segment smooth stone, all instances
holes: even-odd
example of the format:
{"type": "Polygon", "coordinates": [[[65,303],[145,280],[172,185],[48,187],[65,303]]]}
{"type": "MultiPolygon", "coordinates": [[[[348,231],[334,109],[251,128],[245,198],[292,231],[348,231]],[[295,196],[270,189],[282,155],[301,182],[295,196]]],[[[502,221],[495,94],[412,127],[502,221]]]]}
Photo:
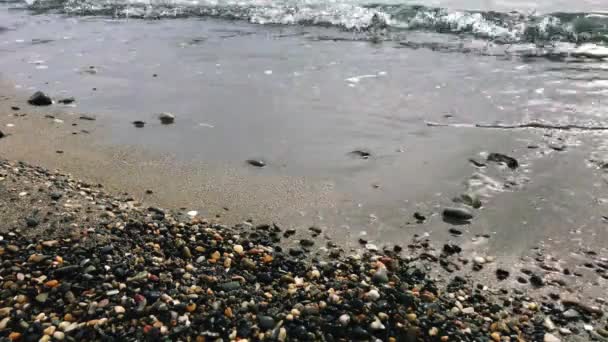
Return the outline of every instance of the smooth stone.
{"type": "Polygon", "coordinates": [[[145,122],[144,121],[136,120],[138,121],[133,121],[132,124],[137,128],[143,128],[145,126],[145,122]]]}
{"type": "Polygon", "coordinates": [[[159,119],[163,125],[164,123],[165,125],[174,123],[175,119],[175,115],[171,114],[173,113],[164,112],[160,114],[159,115],[159,119]]]}
{"type": "Polygon", "coordinates": [[[339,321],[341,325],[346,326],[350,323],[350,316],[348,314],[344,314],[339,317],[339,321]]]}
{"type": "Polygon", "coordinates": [[[496,270],[496,276],[498,280],[505,280],[510,276],[510,272],[506,270],[500,268],[496,270]]]}
{"type": "Polygon", "coordinates": [[[543,326],[549,331],[554,331],[556,328],[555,324],[554,324],[550,318],[551,317],[546,317],[543,322],[543,326]]]}
{"type": "Polygon", "coordinates": [[[534,274],[529,279],[531,284],[536,287],[540,287],[544,286],[544,282],[542,278],[538,275],[534,274]]]}
{"type": "Polygon", "coordinates": [[[231,282],[222,283],[218,285],[219,289],[223,290],[224,291],[232,291],[237,290],[241,288],[241,286],[240,282],[236,281],[229,281],[231,282]]]}
{"type": "Polygon", "coordinates": [[[25,219],[28,227],[33,228],[39,225],[39,221],[34,217],[28,217],[25,219]]]}
{"type": "Polygon", "coordinates": [[[47,106],[52,104],[52,101],[50,97],[44,93],[40,91],[36,91],[28,100],[29,105],[40,106],[47,106]]]}
{"type": "Polygon", "coordinates": [[[82,115],[78,118],[81,120],[90,121],[94,121],[97,119],[93,116],[87,115],[82,115]]]}
{"type": "Polygon", "coordinates": [[[389,281],[388,273],[386,268],[384,267],[380,267],[374,274],[372,278],[373,283],[381,284],[388,283],[389,281]]]}
{"type": "Polygon", "coordinates": [[[250,159],[246,161],[249,165],[257,167],[264,167],[266,166],[266,162],[262,160],[250,159]]]}
{"type": "Polygon", "coordinates": [[[486,263],[486,262],[485,258],[484,258],[480,256],[477,256],[473,258],[473,262],[477,264],[482,265],[486,263]]]}
{"type": "Polygon", "coordinates": [[[443,215],[444,219],[450,220],[461,221],[468,221],[472,219],[473,218],[473,214],[468,210],[463,208],[457,208],[452,207],[448,208],[443,209],[443,215]]]}
{"type": "Polygon", "coordinates": [[[543,340],[545,342],[561,342],[561,340],[557,337],[549,333],[545,333],[543,340]]]}
{"type": "Polygon", "coordinates": [[[76,101],[74,97],[70,97],[68,98],[64,98],[57,101],[58,103],[65,104],[70,104],[76,101]]]}
{"type": "Polygon", "coordinates": [[[49,296],[49,293],[40,293],[35,297],[36,301],[37,301],[41,303],[45,303],[47,300],[49,296]]]}
{"type": "Polygon", "coordinates": [[[263,330],[270,330],[274,328],[275,326],[275,322],[273,318],[269,316],[258,316],[258,321],[259,327],[263,330]]]}
{"type": "Polygon", "coordinates": [[[63,195],[61,192],[57,191],[52,191],[50,195],[51,199],[55,200],[59,200],[63,195]]]}
{"type": "Polygon", "coordinates": [[[580,313],[577,311],[573,309],[566,310],[568,311],[563,312],[563,316],[570,319],[575,318],[576,318],[580,317],[580,313]]]}
{"type": "Polygon", "coordinates": [[[367,159],[371,156],[371,152],[362,150],[354,150],[349,153],[349,155],[363,159],[367,159]]]}

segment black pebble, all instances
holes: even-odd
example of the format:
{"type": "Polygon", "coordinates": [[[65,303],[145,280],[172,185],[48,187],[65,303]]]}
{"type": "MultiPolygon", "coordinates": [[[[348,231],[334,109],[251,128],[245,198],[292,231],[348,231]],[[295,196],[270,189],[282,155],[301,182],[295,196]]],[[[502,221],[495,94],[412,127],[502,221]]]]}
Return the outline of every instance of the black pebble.
{"type": "Polygon", "coordinates": [[[262,160],[248,159],[247,162],[248,164],[257,167],[265,167],[267,163],[262,160]]]}
{"type": "Polygon", "coordinates": [[[496,272],[497,279],[502,280],[503,280],[507,279],[510,275],[511,274],[507,271],[503,269],[497,269],[496,272]]]}

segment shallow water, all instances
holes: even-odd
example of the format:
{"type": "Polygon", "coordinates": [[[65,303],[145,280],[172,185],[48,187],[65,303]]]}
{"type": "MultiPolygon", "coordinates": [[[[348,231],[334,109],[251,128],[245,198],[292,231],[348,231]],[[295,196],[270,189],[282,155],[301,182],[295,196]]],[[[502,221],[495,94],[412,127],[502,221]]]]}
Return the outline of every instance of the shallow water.
{"type": "MultiPolygon", "coordinates": [[[[92,2],[55,2],[53,6],[32,5],[43,13],[32,12],[19,2],[0,6],[0,21],[7,29],[0,32],[0,71],[25,91],[42,89],[56,96],[76,96],[77,107],[68,111],[95,113],[104,127],[102,143],[110,145],[132,145],[171,155],[183,162],[201,162],[236,169],[245,176],[278,175],[301,177],[334,193],[339,200],[310,207],[297,202],[285,203],[284,217],[298,217],[299,224],[328,226],[334,235],[353,241],[362,236],[381,245],[407,241],[414,234],[428,234],[447,239],[447,225],[436,215],[440,207],[453,204],[451,199],[471,190],[480,193],[484,205],[471,226],[465,228],[473,234],[494,234],[487,246],[494,254],[518,255],[539,242],[565,239],[575,225],[591,228],[578,245],[596,246],[607,235],[602,226],[600,200],[605,185],[594,165],[587,165],[588,158],[603,159],[604,153],[596,143],[604,138],[602,132],[584,133],[537,130],[505,130],[470,128],[471,124],[543,122],[560,125],[608,126],[604,103],[608,94],[608,62],[605,57],[603,18],[590,12],[602,10],[598,1],[572,2],[541,1],[536,4],[492,1],[477,3],[455,1],[425,4],[424,12],[435,5],[445,9],[450,20],[466,9],[465,21],[475,17],[475,10],[496,11],[587,12],[579,16],[597,18],[591,30],[594,45],[581,45],[578,36],[560,36],[559,42],[530,44],[518,34],[522,28],[509,29],[508,36],[518,38],[516,44],[505,46],[502,35],[491,33],[498,27],[528,23],[530,18],[510,22],[504,18],[492,29],[484,19],[458,29],[443,30],[444,21],[403,31],[397,27],[345,30],[349,27],[367,27],[377,10],[359,3],[300,3],[299,15],[320,16],[305,10],[306,6],[336,10],[337,25],[260,25],[225,19],[241,12],[243,18],[255,23],[265,22],[251,13],[280,18],[288,4],[278,1],[244,8],[216,5],[223,10],[213,15],[188,15],[176,19],[146,20],[124,18],[123,4],[91,9],[92,2]],[[478,170],[467,159],[484,160],[484,152],[502,152],[518,158],[522,166],[517,172],[490,165],[478,170]],[[161,126],[155,115],[166,110],[178,116],[175,125],[161,126]],[[265,169],[250,169],[244,160],[258,157],[269,163],[265,169]],[[416,210],[429,216],[429,223],[417,225],[411,217],[416,210]],[[372,153],[369,159],[354,158],[349,152],[361,149],[372,153]],[[148,122],[142,130],[130,125],[134,119],[148,122]],[[452,126],[430,127],[428,121],[452,126]],[[360,24],[346,26],[344,19],[360,24]]],[[[168,8],[202,12],[215,7],[171,3],[146,8],[152,18],[168,8]]],[[[129,14],[138,14],[142,7],[134,5],[129,14]]]]}

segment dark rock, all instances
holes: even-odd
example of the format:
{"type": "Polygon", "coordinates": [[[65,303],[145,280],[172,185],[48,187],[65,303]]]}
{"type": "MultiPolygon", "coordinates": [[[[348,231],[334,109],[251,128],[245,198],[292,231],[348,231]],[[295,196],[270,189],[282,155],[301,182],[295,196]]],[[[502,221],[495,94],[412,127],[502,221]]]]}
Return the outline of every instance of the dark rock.
{"type": "Polygon", "coordinates": [[[349,153],[351,156],[363,159],[367,159],[371,156],[371,152],[366,151],[362,150],[354,150],[349,153]]]}
{"type": "Polygon", "coordinates": [[[314,227],[310,227],[309,230],[313,232],[316,235],[320,235],[322,233],[322,229],[321,229],[317,227],[313,226],[314,227]]]}
{"type": "Polygon", "coordinates": [[[20,107],[16,106],[11,106],[11,109],[15,111],[19,111],[20,109],[20,107]]]}
{"type": "Polygon", "coordinates": [[[314,241],[306,239],[301,239],[300,241],[300,245],[302,245],[304,247],[312,247],[314,245],[314,241]]]}
{"type": "Polygon", "coordinates": [[[223,291],[228,292],[237,290],[241,288],[241,286],[240,282],[236,281],[232,281],[228,282],[222,283],[218,285],[218,288],[223,291]]]}
{"type": "Polygon", "coordinates": [[[249,165],[257,167],[264,167],[266,166],[266,162],[262,160],[250,159],[246,161],[249,165]]]}
{"type": "Polygon", "coordinates": [[[287,238],[294,235],[296,232],[296,230],[294,229],[287,229],[283,234],[284,237],[287,238]]]}
{"type": "Polygon", "coordinates": [[[1,131],[0,132],[0,139],[6,137],[6,134],[1,131]]]}
{"type": "Polygon", "coordinates": [[[422,222],[426,220],[426,217],[420,213],[419,212],[415,212],[413,215],[413,216],[418,222],[422,222]]]}
{"type": "Polygon", "coordinates": [[[87,115],[82,115],[78,118],[81,120],[91,121],[95,121],[96,119],[95,117],[87,115]]]}
{"type": "Polygon", "coordinates": [[[35,227],[39,225],[39,220],[34,217],[28,217],[25,219],[26,221],[27,226],[31,228],[35,227]]]}
{"type": "Polygon", "coordinates": [[[55,200],[59,200],[63,195],[62,192],[56,191],[52,191],[50,195],[51,199],[55,200]]]}
{"type": "Polygon", "coordinates": [[[372,277],[372,281],[377,284],[384,284],[389,282],[389,279],[387,269],[384,267],[380,267],[374,274],[372,277]]]}
{"type": "Polygon", "coordinates": [[[114,246],[111,244],[106,246],[105,246],[100,249],[100,251],[102,254],[106,254],[110,253],[114,250],[114,246]]]}
{"type": "Polygon", "coordinates": [[[455,228],[450,228],[449,231],[450,234],[458,236],[463,234],[462,231],[459,230],[455,228]]]}
{"type": "Polygon", "coordinates": [[[35,106],[47,106],[52,104],[52,102],[51,98],[42,92],[38,91],[37,91],[28,99],[28,103],[35,106]]]}
{"type": "Polygon", "coordinates": [[[443,252],[448,255],[457,254],[455,253],[459,253],[463,250],[458,246],[453,244],[445,244],[443,247],[443,252]]]}
{"type": "Polygon", "coordinates": [[[544,286],[544,282],[542,278],[539,276],[535,274],[530,277],[530,282],[533,286],[537,287],[541,287],[544,286]]]}
{"type": "Polygon", "coordinates": [[[518,282],[522,284],[526,284],[528,283],[527,279],[526,279],[523,277],[519,276],[517,279],[518,282]]]}
{"type": "Polygon", "coordinates": [[[516,169],[519,165],[518,161],[516,159],[506,155],[498,153],[490,153],[487,158],[488,161],[507,164],[506,165],[511,169],[516,169]]]}
{"type": "Polygon", "coordinates": [[[463,208],[445,208],[443,211],[443,217],[445,221],[451,222],[455,221],[456,222],[465,222],[469,221],[473,218],[473,214],[468,210],[463,208]]]}
{"type": "Polygon", "coordinates": [[[268,316],[258,316],[258,323],[259,327],[263,330],[270,330],[274,328],[275,326],[275,321],[272,317],[268,316]]]}
{"type": "Polygon", "coordinates": [[[501,269],[500,268],[496,270],[496,276],[498,280],[503,280],[507,279],[510,275],[510,272],[506,271],[507,270],[501,269]]]}
{"type": "Polygon", "coordinates": [[[175,120],[175,115],[165,112],[160,114],[159,115],[159,120],[160,120],[162,124],[166,125],[171,124],[173,124],[175,120]]]}
{"type": "Polygon", "coordinates": [[[475,166],[478,167],[485,167],[486,165],[487,164],[478,161],[472,158],[470,158],[469,161],[470,162],[475,166]]]}
{"type": "Polygon", "coordinates": [[[58,100],[58,103],[66,104],[70,104],[74,102],[75,102],[75,98],[73,97],[68,97],[70,98],[66,98],[58,100]]]}
{"type": "Polygon", "coordinates": [[[132,123],[135,127],[139,128],[143,128],[145,126],[145,122],[143,121],[133,121],[132,123]]]}

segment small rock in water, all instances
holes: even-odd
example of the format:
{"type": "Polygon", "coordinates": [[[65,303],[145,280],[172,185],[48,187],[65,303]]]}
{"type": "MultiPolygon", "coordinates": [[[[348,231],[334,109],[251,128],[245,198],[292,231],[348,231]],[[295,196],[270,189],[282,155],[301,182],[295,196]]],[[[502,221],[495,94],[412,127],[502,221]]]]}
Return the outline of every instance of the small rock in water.
{"type": "Polygon", "coordinates": [[[52,102],[51,98],[47,95],[40,91],[36,91],[28,100],[28,103],[35,106],[47,106],[52,104],[52,102]]]}
{"type": "Polygon", "coordinates": [[[413,216],[418,222],[422,222],[426,220],[426,217],[420,213],[419,212],[415,212],[413,216]]]}
{"type": "Polygon", "coordinates": [[[496,270],[496,276],[498,280],[503,280],[507,279],[510,275],[510,272],[506,271],[508,270],[500,269],[500,268],[496,270]]]}
{"type": "Polygon", "coordinates": [[[20,109],[20,107],[16,106],[11,106],[11,109],[15,111],[19,111],[20,109]]]}
{"type": "Polygon", "coordinates": [[[478,161],[472,158],[470,158],[469,161],[470,162],[475,166],[478,167],[485,167],[486,165],[487,164],[478,161]]]}
{"type": "Polygon", "coordinates": [[[489,161],[506,164],[510,169],[516,169],[519,165],[518,161],[516,159],[506,155],[498,153],[490,153],[487,158],[488,162],[489,161]]]}
{"type": "Polygon", "coordinates": [[[175,119],[175,115],[171,114],[173,113],[164,112],[160,114],[159,113],[159,118],[162,124],[166,124],[165,125],[174,123],[175,119]]]}
{"type": "Polygon", "coordinates": [[[444,220],[451,221],[464,222],[469,221],[473,218],[473,214],[468,210],[463,208],[445,208],[443,211],[443,216],[444,220]]]}
{"type": "Polygon", "coordinates": [[[96,119],[95,117],[87,115],[81,115],[79,118],[79,119],[89,121],[95,121],[96,119]]]}
{"type": "Polygon", "coordinates": [[[451,244],[445,244],[443,247],[443,252],[448,255],[451,255],[459,253],[462,251],[461,247],[457,246],[459,245],[451,244]]]}
{"type": "Polygon", "coordinates": [[[544,282],[542,278],[539,276],[535,274],[533,274],[530,278],[530,282],[533,286],[537,287],[541,287],[544,286],[544,282]]]}
{"type": "Polygon", "coordinates": [[[266,165],[266,164],[263,160],[251,159],[246,162],[250,165],[257,167],[265,167],[266,165]]]}
{"type": "Polygon", "coordinates": [[[477,256],[473,258],[473,262],[476,264],[481,265],[486,263],[486,259],[480,256],[477,256]]]}
{"type": "Polygon", "coordinates": [[[357,157],[363,159],[368,159],[371,155],[371,153],[367,151],[361,150],[355,150],[349,153],[352,156],[357,157]]]}
{"type": "Polygon", "coordinates": [[[478,195],[477,195],[473,193],[465,193],[460,195],[460,196],[453,199],[453,202],[457,203],[461,203],[474,208],[477,209],[481,208],[482,204],[481,200],[478,195]]]}
{"type": "Polygon", "coordinates": [[[58,100],[58,103],[66,104],[70,104],[74,102],[75,102],[75,98],[73,97],[68,97],[70,98],[66,98],[58,100]]]}
{"type": "Polygon", "coordinates": [[[1,130],[0,133],[0,139],[5,137],[6,136],[5,133],[4,134],[1,130]]]}
{"type": "Polygon", "coordinates": [[[133,121],[132,123],[135,127],[139,128],[143,128],[145,126],[145,122],[143,121],[139,121],[140,120],[136,121],[133,121]]]}

